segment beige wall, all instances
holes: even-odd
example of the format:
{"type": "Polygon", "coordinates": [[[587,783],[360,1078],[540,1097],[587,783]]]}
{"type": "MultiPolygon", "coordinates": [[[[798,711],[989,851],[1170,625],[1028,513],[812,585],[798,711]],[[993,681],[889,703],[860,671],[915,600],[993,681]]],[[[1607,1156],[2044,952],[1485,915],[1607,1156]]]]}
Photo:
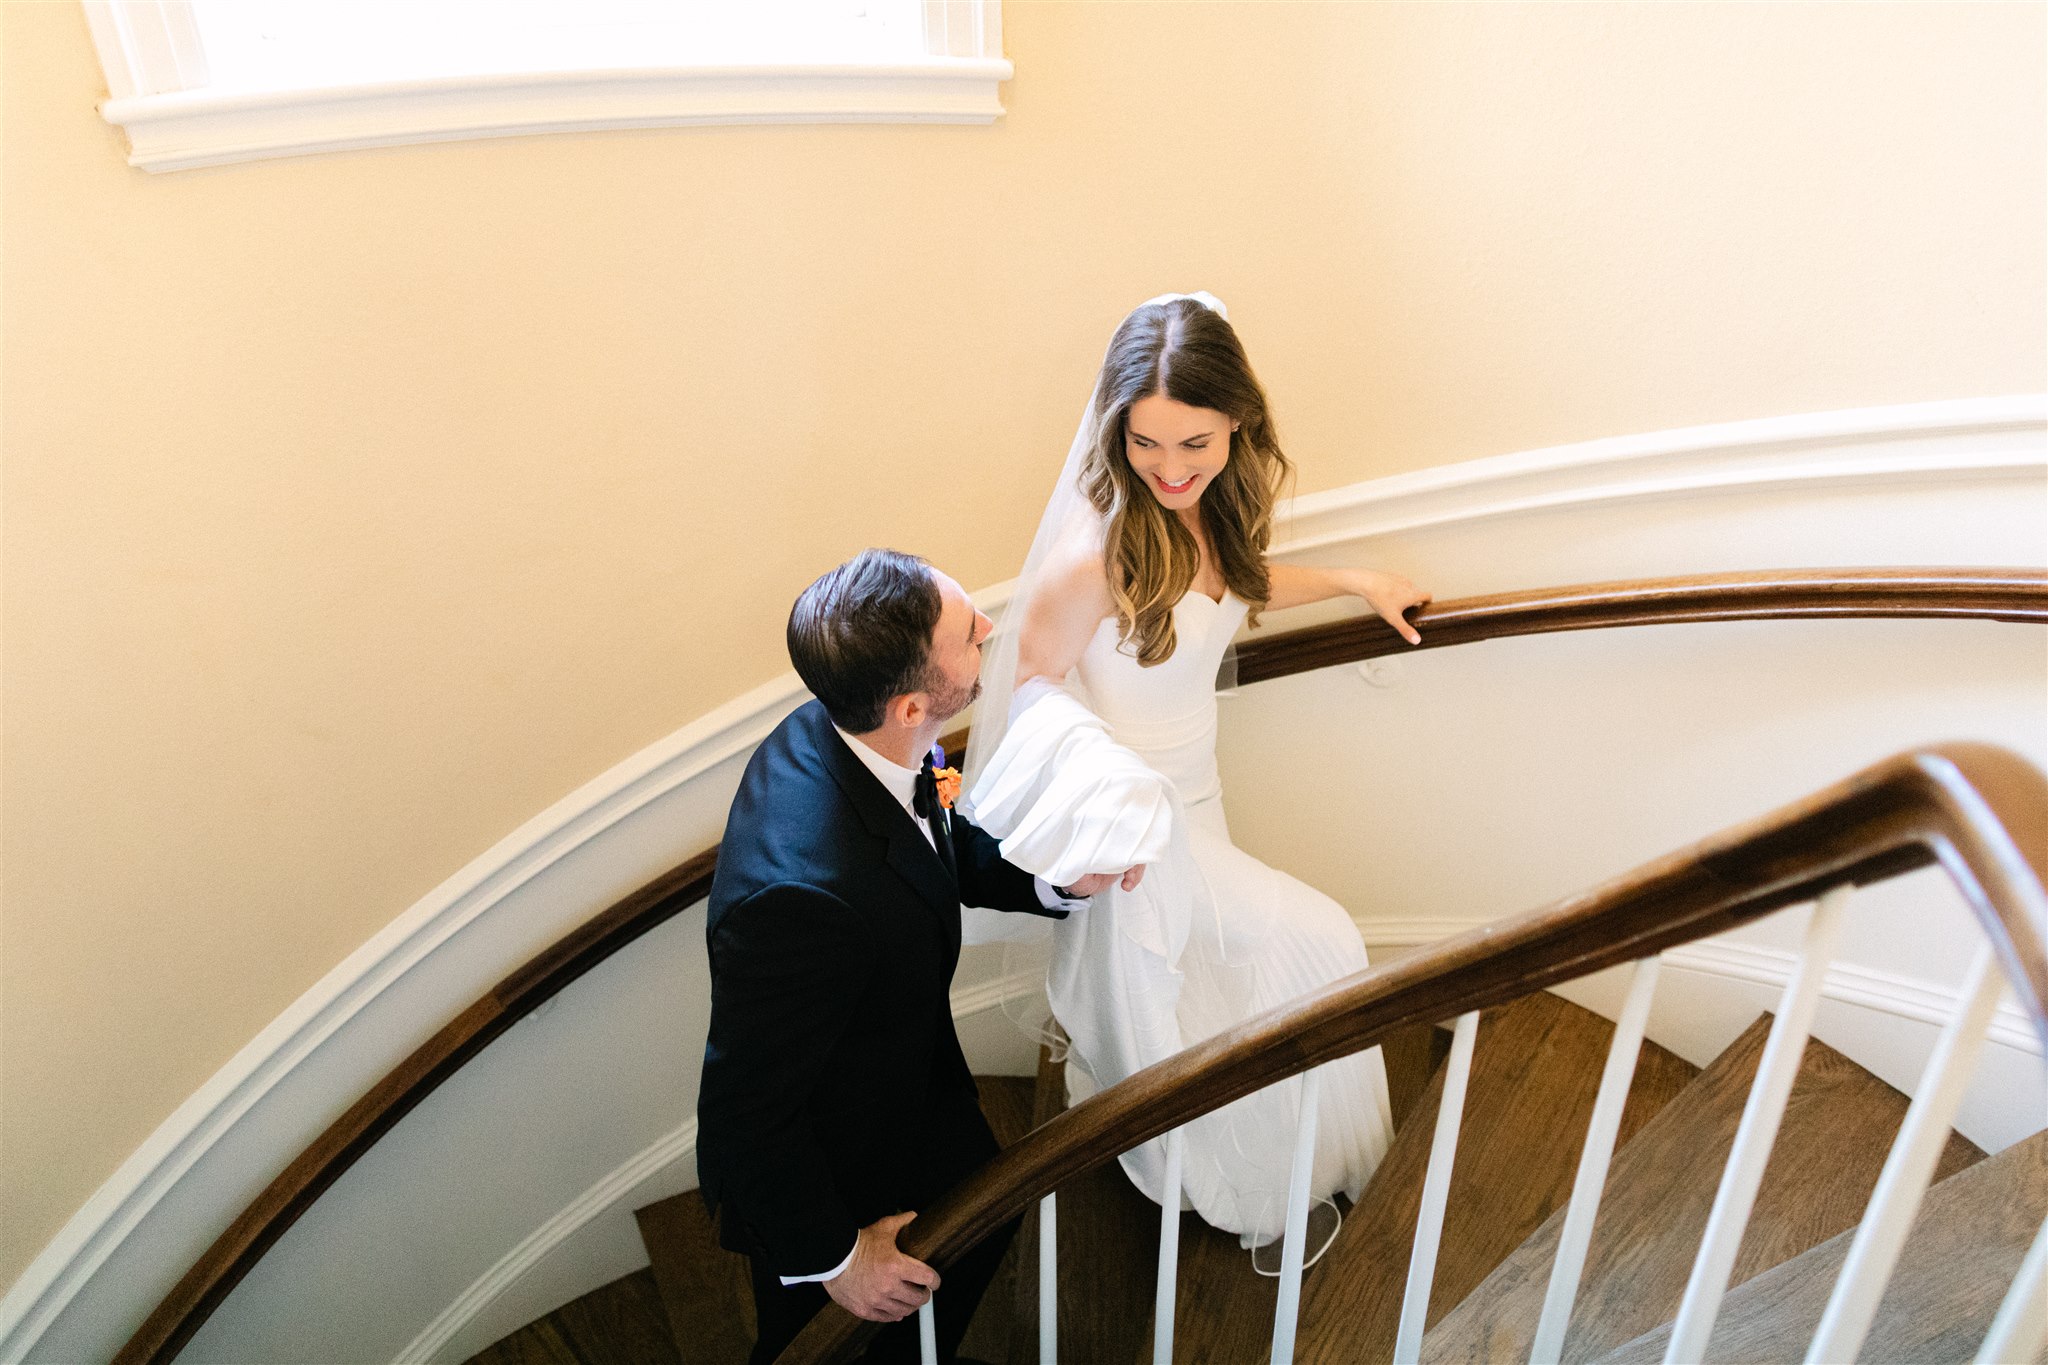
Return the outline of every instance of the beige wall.
{"type": "Polygon", "coordinates": [[[0,972],[0,1283],[6,1283],[178,1102],[340,958],[516,824],[620,759],[784,667],[779,622],[801,583],[866,542],[921,549],[973,587],[1011,574],[1116,316],[1149,293],[1206,286],[1229,300],[1311,490],[1418,467],[1595,436],[1805,410],[2039,390],[2043,380],[2043,10],[2037,6],[1005,5],[1009,116],[995,128],[706,128],[417,147],[161,175],[134,172],[92,106],[102,81],[75,3],[0,3],[4,135],[5,913],[0,972]]]}

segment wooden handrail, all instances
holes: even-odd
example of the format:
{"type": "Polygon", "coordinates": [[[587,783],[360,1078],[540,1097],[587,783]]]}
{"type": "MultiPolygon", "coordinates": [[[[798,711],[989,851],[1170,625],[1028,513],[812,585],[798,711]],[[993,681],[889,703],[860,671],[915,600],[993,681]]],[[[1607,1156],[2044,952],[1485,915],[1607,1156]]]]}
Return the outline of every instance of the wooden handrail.
{"type": "MultiPolygon", "coordinates": [[[[396,1066],[285,1168],[201,1255],[113,1359],[116,1365],[167,1365],[285,1231],[383,1135],[485,1046],[592,967],[708,894],[717,851],[713,846],[592,918],[505,978],[396,1066]]],[[[2048,572],[2024,569],[1904,569],[1802,570],[1642,580],[1433,603],[1415,615],[1427,648],[1521,634],[1667,622],[1836,616],[1969,618],[2048,623],[2048,572]]],[[[1412,648],[1378,620],[1344,620],[1248,641],[1237,652],[1240,685],[1412,648]]]]}
{"type": "Polygon", "coordinates": [[[1514,636],[1627,626],[1747,620],[1835,618],[1984,618],[2016,622],[2048,622],[2048,572],[2018,569],[1881,568],[1788,570],[1600,583],[1468,598],[1430,605],[1412,616],[1423,640],[1411,646],[1376,616],[1358,617],[1247,640],[1236,650],[1239,685],[1382,656],[1514,636]]]}
{"type": "MultiPolygon", "coordinates": [[[[1938,861],[1967,898],[2044,1045],[2048,1045],[2048,965],[2039,930],[2048,907],[2048,780],[2023,759],[1989,745],[1953,744],[1898,755],[1808,798],[1546,908],[1458,936],[1385,967],[1369,969],[1188,1049],[1089,1097],[1008,1147],[905,1228],[897,1243],[905,1253],[942,1268],[1051,1191],[1128,1150],[1269,1085],[1372,1045],[1399,1029],[1505,1004],[1534,992],[1730,929],[1843,884],[1868,885],[1938,861]]],[[[781,1356],[777,1365],[818,1365],[843,1359],[876,1328],[829,1302],[781,1356]]]]}

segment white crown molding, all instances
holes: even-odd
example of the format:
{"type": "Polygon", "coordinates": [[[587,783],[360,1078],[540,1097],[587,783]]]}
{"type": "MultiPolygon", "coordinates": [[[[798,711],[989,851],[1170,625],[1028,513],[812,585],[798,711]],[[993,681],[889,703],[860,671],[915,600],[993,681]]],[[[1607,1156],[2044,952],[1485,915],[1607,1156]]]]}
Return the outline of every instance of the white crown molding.
{"type": "Polygon", "coordinates": [[[1288,554],[1390,533],[1544,509],[1717,490],[1755,489],[1794,484],[1878,483],[1935,477],[1961,479],[2043,471],[2042,435],[2048,424],[2048,395],[2038,394],[1889,406],[1754,420],[1605,439],[1441,466],[1297,497],[1280,516],[1283,538],[1273,553],[1288,554]]]}
{"type": "MultiPolygon", "coordinates": [[[[256,1119],[274,1090],[303,1063],[344,1049],[350,1024],[426,961],[462,952],[461,934],[517,892],[637,813],[755,746],[806,694],[793,674],[786,674],[729,702],[613,768],[521,826],[369,939],[253,1039],[169,1117],[71,1218],[0,1300],[0,1365],[24,1360],[60,1314],[88,1290],[125,1301],[148,1289],[92,1283],[113,1252],[232,1130],[256,1119]]],[[[2030,395],[1801,416],[1586,443],[1371,481],[1298,499],[1292,507],[1294,536],[1274,549],[1282,554],[1417,526],[1481,520],[1512,511],[1665,494],[1678,489],[1770,488],[1794,477],[1838,482],[1970,478],[2048,473],[2048,397],[2030,395]]],[[[1006,581],[974,595],[978,607],[998,616],[1013,587],[1006,581]]],[[[358,1096],[336,1092],[324,1112],[338,1113],[358,1096]]],[[[1368,926],[1368,942],[1389,945],[1385,929],[1368,926]]],[[[317,1123],[297,1136],[300,1147],[317,1135],[317,1123]]],[[[296,1131],[311,1120],[272,1118],[296,1131]]],[[[501,975],[519,964],[478,964],[501,975]]],[[[470,1002],[450,998],[443,1019],[470,1002]]],[[[240,1210],[222,1208],[220,1227],[240,1210]]]]}
{"type": "Polygon", "coordinates": [[[1012,64],[999,58],[933,57],[887,64],[805,64],[498,74],[383,83],[349,88],[223,94],[197,89],[107,99],[99,108],[104,118],[128,133],[131,165],[154,172],[351,149],[555,132],[756,123],[912,123],[989,124],[1004,113],[997,86],[1012,76],[1012,64]]]}
{"type": "Polygon", "coordinates": [[[83,10],[113,98],[124,99],[203,86],[210,76],[190,0],[83,0],[83,10]]]}
{"type": "MultiPolygon", "coordinates": [[[[693,1116],[604,1176],[500,1258],[394,1358],[394,1365],[425,1365],[481,1311],[583,1227],[624,1200],[648,1180],[696,1155],[697,1121],[693,1116]]],[[[1042,973],[1025,971],[952,992],[950,1009],[955,1020],[1043,995],[1042,973]]]]}

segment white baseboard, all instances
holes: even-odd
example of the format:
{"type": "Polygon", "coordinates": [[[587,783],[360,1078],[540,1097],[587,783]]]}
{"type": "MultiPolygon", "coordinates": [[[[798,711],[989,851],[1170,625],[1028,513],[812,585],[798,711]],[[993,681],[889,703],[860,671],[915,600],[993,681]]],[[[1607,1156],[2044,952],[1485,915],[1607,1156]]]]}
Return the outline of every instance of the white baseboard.
{"type": "MultiPolygon", "coordinates": [[[[1940,984],[1851,963],[1831,964],[1822,983],[1822,998],[1937,1028],[1945,1026],[1961,1006],[1959,991],[1940,984]]],[[[1747,983],[1780,990],[1789,983],[1798,956],[1790,951],[1725,940],[1706,940],[1667,950],[1662,956],[1665,965],[1723,981],[1747,983]]],[[[1361,918],[1358,925],[1369,948],[1412,948],[1485,926],[1491,921],[1377,921],[1361,918]]],[[[2044,1055],[2044,1044],[2022,1009],[2009,997],[1998,1004],[1988,1038],[1994,1044],[2037,1057],[2044,1055]]]]}

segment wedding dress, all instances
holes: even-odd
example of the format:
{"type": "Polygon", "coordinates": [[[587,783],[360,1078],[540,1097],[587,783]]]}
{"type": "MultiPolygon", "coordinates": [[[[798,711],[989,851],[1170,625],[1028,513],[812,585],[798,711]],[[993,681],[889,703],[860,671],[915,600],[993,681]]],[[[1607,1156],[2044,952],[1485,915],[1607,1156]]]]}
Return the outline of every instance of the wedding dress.
{"type": "MultiPolygon", "coordinates": [[[[1226,825],[1216,758],[1218,666],[1248,607],[1227,591],[1221,601],[1190,591],[1173,608],[1178,645],[1169,659],[1148,669],[1119,649],[1116,621],[1102,621],[1065,686],[1037,679],[1018,692],[1000,741],[971,780],[968,801],[977,823],[1002,840],[1005,857],[1055,883],[1142,863],[1148,871],[1134,892],[1113,887],[1052,929],[1049,1002],[1071,1042],[1066,1073],[1075,1101],[1224,1030],[1367,967],[1357,926],[1337,902],[1233,846],[1226,825]]],[[[1186,1126],[1182,1206],[1255,1246],[1277,1237],[1283,1222],[1301,1085],[1296,1077],[1237,1101],[1186,1126]]],[[[1311,1194],[1356,1196],[1386,1150],[1391,1130],[1383,1063],[1377,1048],[1322,1067],[1311,1194]]],[[[1162,1203],[1165,1169],[1163,1138],[1124,1155],[1121,1163],[1139,1191],[1162,1203]]]]}

